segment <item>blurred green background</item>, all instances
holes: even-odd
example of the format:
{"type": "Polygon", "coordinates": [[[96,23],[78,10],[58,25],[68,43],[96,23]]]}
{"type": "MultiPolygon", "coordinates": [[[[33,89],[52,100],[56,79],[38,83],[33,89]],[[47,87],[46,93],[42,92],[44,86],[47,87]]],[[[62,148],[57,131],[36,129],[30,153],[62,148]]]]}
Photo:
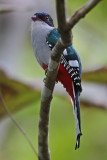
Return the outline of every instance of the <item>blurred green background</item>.
{"type": "MultiPolygon", "coordinates": [[[[37,84],[33,82],[39,81],[41,86],[44,83],[39,80],[44,79],[44,71],[40,67],[36,61],[31,44],[30,31],[31,20],[30,18],[34,12],[42,11],[50,13],[54,19],[56,28],[57,26],[55,11],[55,2],[52,0],[27,0],[22,2],[21,0],[0,0],[0,89],[2,90],[5,101],[11,112],[15,111],[13,115],[15,118],[24,129],[30,138],[37,151],[38,149],[38,123],[40,104],[40,89],[37,84]],[[35,90],[29,87],[29,81],[33,87],[35,84],[35,90]]],[[[50,151],[52,160],[58,160],[56,159],[67,160],[77,159],[84,160],[107,160],[107,124],[106,126],[107,118],[107,101],[105,97],[105,105],[100,104],[99,94],[102,94],[102,98],[107,96],[107,92],[103,92],[99,88],[99,93],[93,86],[94,92],[95,90],[94,98],[96,102],[89,103],[90,97],[86,98],[85,104],[83,100],[85,96],[83,95],[81,101],[81,111],[82,131],[83,135],[81,138],[81,148],[75,151],[75,123],[72,106],[70,100],[67,95],[55,93],[52,102],[50,119],[49,142],[50,151]]],[[[107,17],[106,19],[107,11],[107,1],[104,0],[96,6],[91,12],[74,27],[73,32],[73,44],[80,56],[82,63],[83,71],[87,71],[88,76],[89,75],[88,71],[93,70],[102,66],[107,67],[107,17]]],[[[37,158],[23,136],[7,116],[6,116],[0,101],[0,160],[30,160],[28,159],[36,160],[37,158]]],[[[71,16],[75,10],[82,6],[87,0],[74,0],[76,1],[67,0],[67,17],[71,16]]],[[[101,86],[102,84],[107,90],[107,72],[102,73],[101,78],[96,72],[94,75],[95,80],[94,84],[101,86]],[[100,79],[104,79],[102,83],[98,83],[100,79]]],[[[88,91],[84,87],[83,92],[88,94],[88,91]]],[[[82,81],[85,81],[84,76],[82,81]]],[[[93,79],[91,81],[92,84],[93,79]]]]}

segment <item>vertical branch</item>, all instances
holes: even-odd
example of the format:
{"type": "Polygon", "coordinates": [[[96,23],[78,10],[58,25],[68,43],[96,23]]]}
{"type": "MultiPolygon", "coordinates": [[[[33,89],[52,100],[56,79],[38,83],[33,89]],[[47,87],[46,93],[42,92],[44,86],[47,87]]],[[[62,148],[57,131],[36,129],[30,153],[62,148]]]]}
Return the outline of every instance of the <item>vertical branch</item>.
{"type": "MultiPolygon", "coordinates": [[[[50,155],[48,147],[48,138],[49,122],[50,106],[50,105],[52,98],[51,96],[50,96],[46,98],[45,102],[43,101],[41,101],[40,113],[39,124],[39,128],[38,143],[38,149],[39,153],[38,154],[39,160],[50,160],[50,155]]],[[[45,90],[44,93],[45,95],[45,90]]]]}
{"type": "Polygon", "coordinates": [[[67,47],[67,46],[71,45],[72,41],[72,36],[71,29],[69,29],[67,28],[66,13],[66,9],[65,0],[56,0],[56,8],[57,16],[58,30],[61,36],[61,38],[63,45],[67,47]]]}
{"type": "Polygon", "coordinates": [[[57,16],[58,26],[58,30],[61,32],[66,29],[66,9],[65,0],[57,0],[56,3],[56,8],[57,16]],[[59,6],[60,6],[60,7],[59,8],[59,6]],[[62,26],[62,24],[63,24],[63,25],[62,26]]]}

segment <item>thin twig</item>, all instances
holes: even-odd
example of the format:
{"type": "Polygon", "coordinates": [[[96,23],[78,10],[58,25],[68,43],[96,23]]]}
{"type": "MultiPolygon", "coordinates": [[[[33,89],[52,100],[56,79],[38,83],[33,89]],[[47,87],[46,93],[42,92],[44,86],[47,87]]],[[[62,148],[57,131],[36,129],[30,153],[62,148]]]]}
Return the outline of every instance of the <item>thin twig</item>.
{"type": "Polygon", "coordinates": [[[95,7],[101,0],[89,0],[86,4],[77,10],[71,17],[68,21],[68,29],[72,29],[76,24],[77,23],[78,23],[80,19],[85,17],[85,15],[95,7]]]}
{"type": "Polygon", "coordinates": [[[9,117],[15,125],[23,135],[32,149],[37,157],[38,157],[37,151],[35,149],[31,141],[25,132],[24,129],[22,129],[18,123],[13,117],[6,104],[3,98],[1,91],[0,92],[0,96],[1,102],[3,106],[3,107],[7,113],[9,117]]]}

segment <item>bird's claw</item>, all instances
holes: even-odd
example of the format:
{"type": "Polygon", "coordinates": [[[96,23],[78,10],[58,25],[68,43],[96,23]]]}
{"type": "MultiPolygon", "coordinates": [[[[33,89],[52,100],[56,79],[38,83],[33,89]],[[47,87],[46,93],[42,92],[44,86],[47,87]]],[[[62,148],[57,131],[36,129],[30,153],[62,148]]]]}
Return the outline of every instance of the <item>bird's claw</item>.
{"type": "Polygon", "coordinates": [[[58,80],[56,80],[55,83],[56,85],[58,82],[58,80]]]}
{"type": "Polygon", "coordinates": [[[45,75],[47,75],[48,68],[46,69],[45,70],[45,75]]]}

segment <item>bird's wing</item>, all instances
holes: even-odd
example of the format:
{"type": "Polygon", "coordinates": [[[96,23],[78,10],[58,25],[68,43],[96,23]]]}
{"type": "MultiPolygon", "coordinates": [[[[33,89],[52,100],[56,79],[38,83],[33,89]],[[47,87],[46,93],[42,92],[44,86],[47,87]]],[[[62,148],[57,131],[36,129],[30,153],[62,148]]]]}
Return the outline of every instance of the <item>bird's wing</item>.
{"type": "Polygon", "coordinates": [[[52,29],[48,35],[47,34],[46,41],[47,43],[51,50],[54,46],[55,46],[60,37],[60,35],[57,29],[53,29],[53,31],[52,29]]]}
{"type": "MultiPolygon", "coordinates": [[[[72,45],[68,47],[64,50],[61,60],[61,63],[67,71],[68,73],[71,77],[74,85],[75,91],[78,91],[78,89],[80,93],[82,91],[81,82],[81,69],[82,71],[81,63],[78,53],[76,52],[72,45]]],[[[46,41],[50,49],[52,50],[52,49],[56,44],[60,37],[60,35],[57,29],[53,29],[48,35],[47,34],[46,41]]]]}

